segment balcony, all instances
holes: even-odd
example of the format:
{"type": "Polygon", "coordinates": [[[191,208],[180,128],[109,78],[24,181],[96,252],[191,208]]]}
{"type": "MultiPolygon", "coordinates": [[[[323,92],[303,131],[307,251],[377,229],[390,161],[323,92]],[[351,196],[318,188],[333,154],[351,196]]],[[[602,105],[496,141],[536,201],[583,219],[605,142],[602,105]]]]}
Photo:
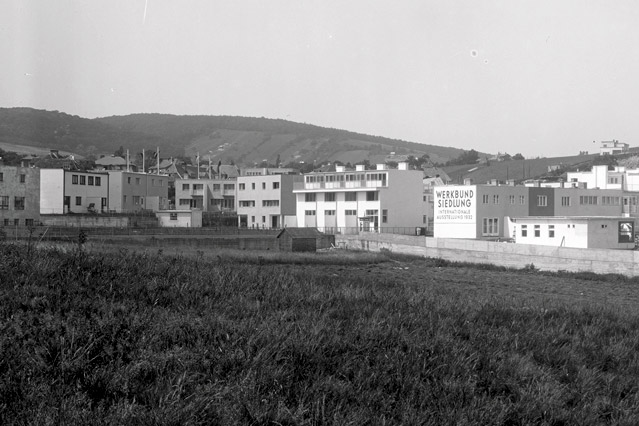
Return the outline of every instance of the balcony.
{"type": "Polygon", "coordinates": [[[293,191],[296,192],[318,190],[344,190],[355,189],[378,188],[388,187],[387,181],[364,181],[360,180],[358,181],[350,181],[346,182],[342,181],[336,182],[315,182],[311,183],[299,182],[294,183],[293,191]]]}

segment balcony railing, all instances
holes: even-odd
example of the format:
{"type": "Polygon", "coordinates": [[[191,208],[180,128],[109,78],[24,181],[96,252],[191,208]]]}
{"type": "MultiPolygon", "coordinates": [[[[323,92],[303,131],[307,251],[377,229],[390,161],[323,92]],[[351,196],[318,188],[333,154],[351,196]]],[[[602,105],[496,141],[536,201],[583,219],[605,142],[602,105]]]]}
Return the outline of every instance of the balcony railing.
{"type": "Polygon", "coordinates": [[[378,188],[388,187],[387,181],[359,181],[350,181],[346,182],[342,181],[338,182],[314,182],[310,183],[300,182],[294,183],[293,191],[312,190],[320,190],[343,189],[355,189],[378,188]]]}

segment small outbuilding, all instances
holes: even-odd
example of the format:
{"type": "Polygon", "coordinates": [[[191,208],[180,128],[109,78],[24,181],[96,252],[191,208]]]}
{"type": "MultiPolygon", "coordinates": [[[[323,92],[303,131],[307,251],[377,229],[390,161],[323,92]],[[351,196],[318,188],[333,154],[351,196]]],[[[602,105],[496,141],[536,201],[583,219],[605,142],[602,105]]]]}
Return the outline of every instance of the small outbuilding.
{"type": "Polygon", "coordinates": [[[284,228],[276,235],[277,246],[281,251],[304,252],[310,252],[325,248],[330,248],[335,243],[335,236],[322,233],[315,228],[284,228]]]}
{"type": "Polygon", "coordinates": [[[160,227],[202,227],[202,211],[198,209],[192,210],[162,210],[155,212],[160,227]]]}
{"type": "Polygon", "coordinates": [[[510,224],[511,234],[516,243],[579,248],[618,249],[634,249],[635,245],[634,230],[634,218],[622,217],[552,217],[524,217],[511,219],[510,224]]]}

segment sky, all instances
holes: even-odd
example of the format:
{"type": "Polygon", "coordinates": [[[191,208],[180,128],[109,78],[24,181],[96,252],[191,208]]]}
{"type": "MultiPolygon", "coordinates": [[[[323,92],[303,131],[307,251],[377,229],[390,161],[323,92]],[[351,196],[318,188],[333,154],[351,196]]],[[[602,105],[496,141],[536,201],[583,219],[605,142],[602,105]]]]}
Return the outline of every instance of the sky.
{"type": "Polygon", "coordinates": [[[59,111],[88,118],[137,113],[164,113],[180,115],[227,115],[276,118],[416,142],[494,153],[522,153],[526,158],[575,155],[582,151],[598,152],[600,140],[615,140],[639,146],[639,1],[507,0],[225,0],[1,0],[0,5],[0,107],[28,107],[59,111]]]}

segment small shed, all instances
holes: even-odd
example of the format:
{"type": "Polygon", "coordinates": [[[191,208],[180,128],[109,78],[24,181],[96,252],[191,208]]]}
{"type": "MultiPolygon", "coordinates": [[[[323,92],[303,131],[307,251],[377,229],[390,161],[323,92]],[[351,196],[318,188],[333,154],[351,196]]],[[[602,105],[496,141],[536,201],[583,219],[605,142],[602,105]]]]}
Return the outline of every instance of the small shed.
{"type": "Polygon", "coordinates": [[[198,209],[192,210],[162,210],[155,212],[160,227],[202,227],[202,211],[198,209]]]}
{"type": "Polygon", "coordinates": [[[320,232],[315,228],[288,228],[288,227],[281,230],[276,236],[277,246],[281,251],[291,251],[296,252],[315,251],[319,249],[331,247],[335,241],[334,235],[328,235],[320,232]]]}

